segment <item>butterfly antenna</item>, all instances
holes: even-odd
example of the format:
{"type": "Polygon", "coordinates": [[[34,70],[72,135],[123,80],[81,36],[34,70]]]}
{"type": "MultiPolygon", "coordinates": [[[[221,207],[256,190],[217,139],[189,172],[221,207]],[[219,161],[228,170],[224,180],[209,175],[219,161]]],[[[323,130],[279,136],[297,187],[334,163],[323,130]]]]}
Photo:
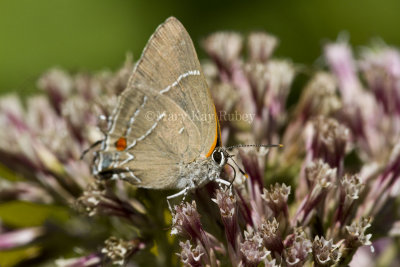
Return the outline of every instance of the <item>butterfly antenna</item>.
{"type": "Polygon", "coordinates": [[[232,169],[234,173],[234,177],[232,181],[229,186],[229,188],[232,188],[233,183],[236,177],[236,170],[235,169],[231,164],[227,163],[227,165],[229,165],[232,169]]]}
{"type": "Polygon", "coordinates": [[[249,147],[264,147],[269,148],[274,147],[283,148],[283,144],[265,144],[267,145],[261,144],[242,144],[233,146],[227,147],[225,147],[225,149],[230,150],[234,148],[249,147]]]}
{"type": "MultiPolygon", "coordinates": [[[[234,163],[237,167],[240,173],[246,177],[247,179],[248,175],[244,172],[246,171],[243,171],[233,158],[233,155],[229,155],[229,157],[234,163]]],[[[234,171],[234,177],[232,181],[230,186],[232,186],[234,181],[235,181],[236,175],[236,171],[234,167],[231,165],[229,164],[227,165],[231,166],[234,171]]]]}
{"type": "MultiPolygon", "coordinates": [[[[229,150],[234,148],[247,147],[264,147],[268,148],[275,147],[282,148],[283,146],[283,144],[270,144],[266,145],[250,144],[241,144],[239,145],[232,146],[228,147],[225,147],[226,150],[229,150]]],[[[240,167],[233,158],[233,155],[229,155],[228,157],[232,160],[237,167],[240,173],[246,177],[247,179],[248,177],[248,176],[245,172],[245,171],[240,168],[240,167]]],[[[232,165],[228,164],[234,171],[234,177],[232,181],[230,186],[232,186],[234,181],[236,177],[236,171],[234,167],[232,165]]]]}
{"type": "Polygon", "coordinates": [[[100,144],[102,144],[100,143],[104,140],[99,140],[94,143],[88,148],[83,151],[80,157],[80,160],[82,160],[87,153],[94,148],[100,144]]]}

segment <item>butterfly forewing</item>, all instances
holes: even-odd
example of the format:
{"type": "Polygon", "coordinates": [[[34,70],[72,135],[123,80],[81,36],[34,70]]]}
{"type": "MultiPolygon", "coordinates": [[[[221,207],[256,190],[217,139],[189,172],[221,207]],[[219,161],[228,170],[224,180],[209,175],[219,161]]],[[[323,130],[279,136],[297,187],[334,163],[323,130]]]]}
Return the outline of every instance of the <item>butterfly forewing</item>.
{"type": "Polygon", "coordinates": [[[174,188],[176,179],[180,172],[181,167],[199,157],[207,157],[214,147],[217,136],[217,122],[214,106],[192,42],[188,34],[179,21],[174,18],[170,18],[159,27],[150,39],[128,83],[127,89],[121,94],[116,108],[111,117],[109,130],[100,152],[97,167],[98,173],[113,169],[118,171],[119,178],[126,178],[131,182],[143,187],[160,188],[174,188]]]}
{"type": "Polygon", "coordinates": [[[156,30],[145,49],[133,75],[128,83],[130,87],[143,83],[153,90],[157,91],[171,99],[187,113],[189,119],[192,119],[200,131],[202,139],[200,142],[201,148],[200,154],[207,154],[213,144],[216,134],[217,123],[214,105],[192,41],[189,35],[181,23],[176,18],[171,17],[156,30]]]}

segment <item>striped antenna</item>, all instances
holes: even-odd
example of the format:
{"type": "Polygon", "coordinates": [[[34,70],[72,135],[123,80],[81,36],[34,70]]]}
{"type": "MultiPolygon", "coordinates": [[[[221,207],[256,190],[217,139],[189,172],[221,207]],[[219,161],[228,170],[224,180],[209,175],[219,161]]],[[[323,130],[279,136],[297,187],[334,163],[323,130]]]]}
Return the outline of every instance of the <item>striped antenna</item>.
{"type": "Polygon", "coordinates": [[[269,144],[265,145],[261,144],[241,144],[233,146],[225,147],[226,150],[230,150],[234,148],[249,147],[267,147],[265,148],[276,147],[282,148],[284,147],[283,144],[269,144]]]}

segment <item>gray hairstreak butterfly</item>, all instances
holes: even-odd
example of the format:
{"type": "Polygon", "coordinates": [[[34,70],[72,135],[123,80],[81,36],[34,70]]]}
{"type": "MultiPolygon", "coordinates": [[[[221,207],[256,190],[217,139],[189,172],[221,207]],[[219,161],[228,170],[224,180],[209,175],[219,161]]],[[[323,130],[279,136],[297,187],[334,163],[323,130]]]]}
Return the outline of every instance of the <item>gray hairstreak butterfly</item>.
{"type": "Polygon", "coordinates": [[[189,190],[196,188],[210,181],[215,181],[221,184],[230,185],[229,182],[220,178],[221,169],[227,164],[229,155],[220,143],[220,127],[214,104],[191,39],[182,24],[175,17],[170,17],[161,25],[157,29],[150,39],[134,69],[126,88],[119,97],[117,105],[108,120],[108,128],[105,135],[105,139],[101,141],[101,149],[95,153],[93,172],[98,178],[119,178],[139,187],[155,189],[180,189],[178,193],[168,197],[168,199],[185,194],[189,190]]]}

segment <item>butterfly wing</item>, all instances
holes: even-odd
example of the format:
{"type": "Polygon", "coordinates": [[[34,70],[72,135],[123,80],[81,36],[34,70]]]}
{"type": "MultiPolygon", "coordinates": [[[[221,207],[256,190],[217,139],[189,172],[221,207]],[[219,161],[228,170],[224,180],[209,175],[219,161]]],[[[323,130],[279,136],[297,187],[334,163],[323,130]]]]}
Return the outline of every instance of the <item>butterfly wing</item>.
{"type": "Polygon", "coordinates": [[[169,18],[164,24],[160,25],[149,41],[129,80],[127,88],[119,98],[118,104],[111,117],[108,133],[97,156],[96,165],[96,172],[102,174],[116,174],[121,178],[142,187],[155,188],[175,188],[180,173],[185,164],[193,161],[197,158],[209,156],[216,144],[218,137],[218,124],[213,103],[192,42],[188,34],[180,22],[174,18],[169,18]]]}
{"type": "Polygon", "coordinates": [[[202,156],[206,156],[212,149],[217,139],[218,122],[216,116],[214,104],[204,76],[192,41],[189,35],[181,23],[175,17],[170,17],[166,22],[159,27],[150,39],[136,68],[136,75],[133,75],[128,83],[129,86],[145,83],[147,87],[166,95],[182,108],[193,121],[200,131],[202,139],[200,142],[200,152],[202,156]]]}

